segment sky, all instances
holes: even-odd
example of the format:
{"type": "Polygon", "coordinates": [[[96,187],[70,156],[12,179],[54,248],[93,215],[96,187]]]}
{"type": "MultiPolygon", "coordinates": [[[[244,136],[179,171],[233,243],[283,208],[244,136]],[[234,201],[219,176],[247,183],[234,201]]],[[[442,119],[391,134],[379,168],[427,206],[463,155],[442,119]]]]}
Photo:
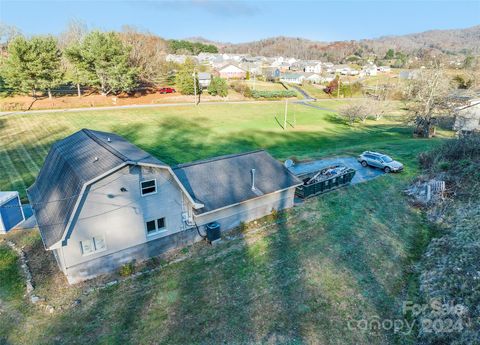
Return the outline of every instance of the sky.
{"type": "Polygon", "coordinates": [[[177,39],[200,36],[214,41],[238,43],[276,36],[300,37],[320,41],[352,40],[390,35],[399,35],[437,29],[447,29],[464,28],[480,24],[480,0],[460,1],[311,1],[254,1],[250,0],[238,1],[210,1],[206,0],[180,1],[128,1],[108,0],[96,1],[84,0],[42,1],[0,0],[0,22],[18,27],[25,35],[44,34],[57,34],[63,31],[70,20],[81,20],[91,29],[120,30],[123,25],[129,25],[141,30],[150,32],[169,39],[177,39]]]}

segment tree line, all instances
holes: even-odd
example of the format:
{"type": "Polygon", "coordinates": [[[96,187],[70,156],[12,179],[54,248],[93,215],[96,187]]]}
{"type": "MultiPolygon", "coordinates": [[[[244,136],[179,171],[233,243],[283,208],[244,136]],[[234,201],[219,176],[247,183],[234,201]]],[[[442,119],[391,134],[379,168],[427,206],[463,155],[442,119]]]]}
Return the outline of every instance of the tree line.
{"type": "Polygon", "coordinates": [[[89,32],[76,23],[58,38],[51,36],[35,36],[28,38],[18,34],[9,40],[0,63],[0,78],[5,88],[11,92],[20,93],[29,93],[35,98],[39,91],[46,91],[51,99],[53,90],[67,84],[76,84],[79,96],[81,92],[81,86],[96,90],[105,95],[131,91],[140,84],[154,84],[156,78],[162,70],[160,63],[166,64],[159,57],[164,51],[164,42],[155,42],[152,35],[143,34],[130,30],[125,30],[120,33],[114,32],[104,32],[96,30],[89,32]],[[153,63],[158,64],[154,68],[153,63]]]}
{"type": "Polygon", "coordinates": [[[197,55],[202,52],[209,53],[218,53],[218,49],[215,45],[211,44],[204,44],[200,42],[192,42],[184,40],[169,40],[168,42],[169,52],[175,54],[190,54],[197,55]]]}

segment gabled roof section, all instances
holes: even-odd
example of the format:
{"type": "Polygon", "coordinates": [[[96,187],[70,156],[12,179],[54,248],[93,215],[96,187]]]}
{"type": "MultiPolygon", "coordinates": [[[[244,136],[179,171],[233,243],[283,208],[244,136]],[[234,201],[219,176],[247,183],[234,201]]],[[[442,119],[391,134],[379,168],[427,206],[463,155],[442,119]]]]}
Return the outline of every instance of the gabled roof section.
{"type": "Polygon", "coordinates": [[[172,169],[193,199],[197,200],[205,206],[196,210],[197,214],[204,213],[236,204],[261,196],[296,186],[303,182],[289,172],[284,166],[265,151],[261,150],[246,153],[222,156],[200,161],[179,165],[172,169]],[[252,191],[251,170],[255,168],[255,190],[252,191]]]}
{"type": "Polygon", "coordinates": [[[48,248],[61,240],[83,190],[84,184],[110,171],[130,163],[143,163],[166,166],[164,163],[119,136],[115,134],[85,129],[83,129],[55,143],[50,150],[35,182],[27,191],[28,196],[33,208],[45,247],[48,248]]]}

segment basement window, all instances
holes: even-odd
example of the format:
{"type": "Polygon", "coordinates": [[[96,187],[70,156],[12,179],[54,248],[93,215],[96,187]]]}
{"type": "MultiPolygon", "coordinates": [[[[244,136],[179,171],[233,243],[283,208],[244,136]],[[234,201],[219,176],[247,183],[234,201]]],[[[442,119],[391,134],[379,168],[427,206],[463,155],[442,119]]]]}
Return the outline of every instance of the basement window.
{"type": "Polygon", "coordinates": [[[144,196],[156,193],[157,189],[156,188],[156,180],[154,179],[152,180],[142,181],[141,184],[141,192],[142,196],[144,196]]]}
{"type": "Polygon", "coordinates": [[[93,244],[91,240],[85,240],[80,242],[81,246],[82,252],[83,255],[87,255],[93,253],[94,251],[94,249],[93,244]]]}
{"type": "Polygon", "coordinates": [[[161,218],[155,220],[151,220],[146,222],[147,235],[152,235],[161,232],[166,231],[166,225],[165,216],[161,218]]]}
{"type": "Polygon", "coordinates": [[[106,246],[105,239],[103,236],[97,236],[87,240],[80,241],[81,249],[82,251],[82,255],[87,255],[92,254],[96,252],[100,252],[106,250],[106,246]]]}

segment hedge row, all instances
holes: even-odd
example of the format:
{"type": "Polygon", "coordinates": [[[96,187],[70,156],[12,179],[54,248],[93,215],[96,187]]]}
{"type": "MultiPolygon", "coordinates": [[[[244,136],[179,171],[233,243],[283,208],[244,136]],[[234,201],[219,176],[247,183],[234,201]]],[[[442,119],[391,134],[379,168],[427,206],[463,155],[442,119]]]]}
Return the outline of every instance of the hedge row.
{"type": "Polygon", "coordinates": [[[285,90],[269,91],[253,90],[252,93],[252,97],[257,98],[276,98],[291,97],[295,97],[297,93],[293,90],[285,90]]]}

